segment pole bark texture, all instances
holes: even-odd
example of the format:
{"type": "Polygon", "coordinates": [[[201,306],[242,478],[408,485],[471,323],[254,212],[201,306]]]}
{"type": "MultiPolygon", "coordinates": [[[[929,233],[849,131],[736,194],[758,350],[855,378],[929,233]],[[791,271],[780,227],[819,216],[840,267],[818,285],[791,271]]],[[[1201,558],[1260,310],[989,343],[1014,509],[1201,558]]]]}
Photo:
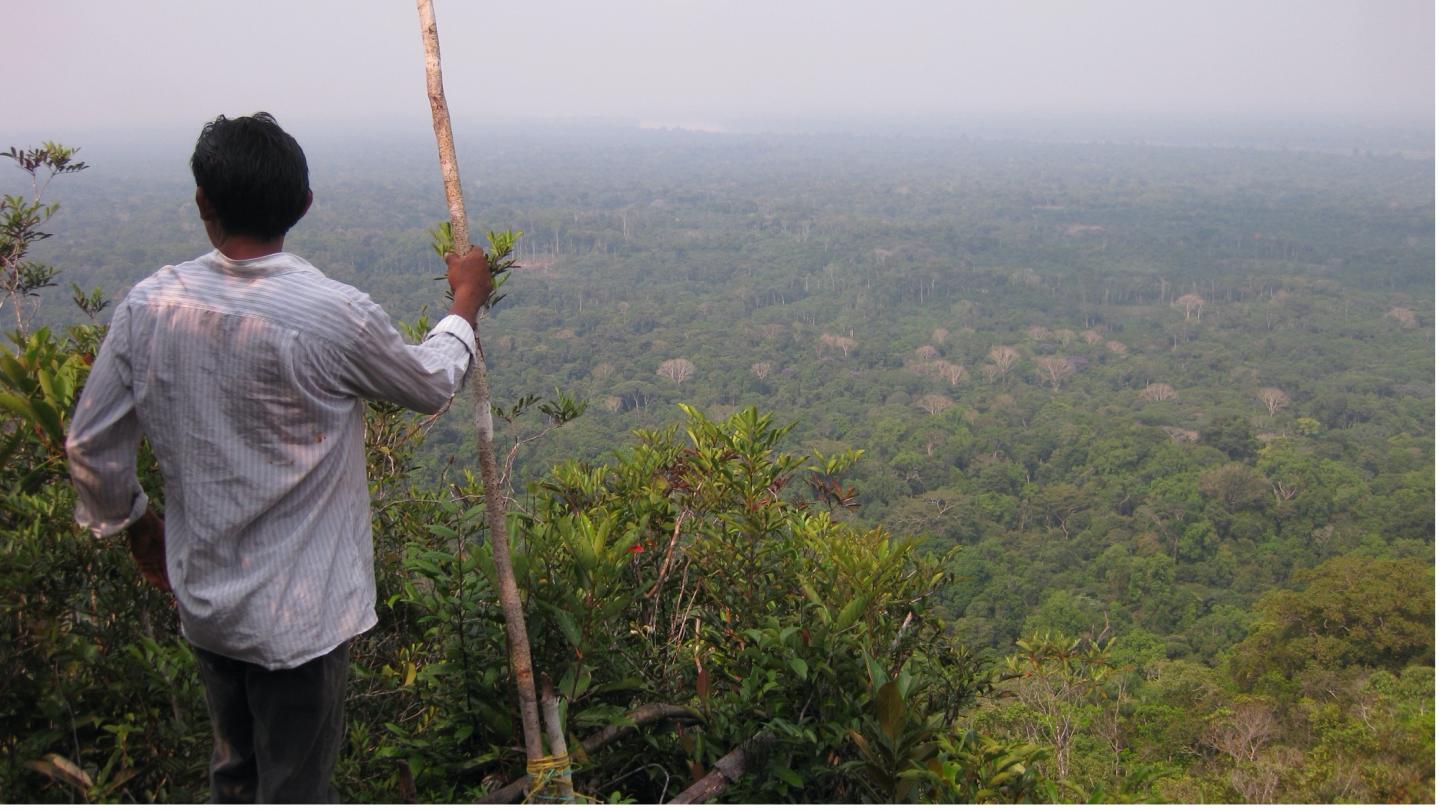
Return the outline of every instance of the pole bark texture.
{"type": "MultiPolygon", "coordinates": [[[[511,562],[503,494],[500,489],[493,445],[493,422],[484,355],[477,354],[471,374],[477,441],[486,506],[486,514],[510,651],[511,665],[518,695],[527,759],[533,761],[544,756],[528,635],[511,562]]],[[[437,29],[431,0],[417,0],[425,58],[427,88],[456,254],[467,254],[471,247],[449,113],[444,94],[437,29]]]]}

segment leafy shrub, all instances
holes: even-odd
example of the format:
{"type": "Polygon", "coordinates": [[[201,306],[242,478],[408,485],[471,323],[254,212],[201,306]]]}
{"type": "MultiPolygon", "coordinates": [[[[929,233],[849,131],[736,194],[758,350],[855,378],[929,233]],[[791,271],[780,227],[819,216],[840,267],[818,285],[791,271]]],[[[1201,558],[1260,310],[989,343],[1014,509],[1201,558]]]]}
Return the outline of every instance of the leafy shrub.
{"type": "MultiPolygon", "coordinates": [[[[9,800],[97,800],[196,801],[203,798],[210,737],[203,697],[190,648],[181,640],[171,601],[139,580],[122,540],[96,540],[81,532],[73,520],[74,498],[64,466],[65,427],[100,335],[98,329],[82,326],[60,339],[43,327],[26,338],[15,334],[16,352],[0,349],[0,407],[5,475],[0,490],[0,592],[7,594],[0,626],[0,683],[0,779],[9,800]]],[[[158,492],[158,470],[146,462],[141,473],[151,492],[158,492]]]]}
{"type": "MultiPolygon", "coordinates": [[[[581,792],[662,802],[731,750],[760,737],[769,743],[763,766],[748,773],[726,797],[751,801],[840,800],[873,796],[872,770],[841,766],[864,755],[854,740],[884,683],[904,682],[906,704],[925,717],[931,746],[887,759],[891,775],[926,766],[948,744],[925,783],[929,796],[981,795],[954,781],[989,779],[1018,796],[1028,795],[1029,783],[996,778],[1015,764],[998,753],[1002,747],[956,730],[956,717],[983,685],[979,665],[926,611],[943,578],[943,561],[916,553],[914,544],[840,520],[830,510],[847,457],[806,459],[779,451],[786,431],[751,408],[718,423],[687,407],[683,442],[674,430],[646,433],[611,466],[562,465],[533,487],[528,503],[510,519],[516,572],[524,596],[537,672],[553,682],[565,708],[581,792]],[[684,723],[646,729],[619,744],[587,752],[580,741],[656,700],[692,709],[684,723]]],[[[388,722],[376,756],[402,760],[421,797],[472,798],[523,772],[509,711],[510,689],[488,550],[463,540],[480,527],[477,487],[466,478],[446,497],[400,499],[431,504],[420,533],[410,506],[380,509],[380,547],[402,542],[404,573],[377,633],[393,659],[366,670],[368,678],[391,677],[406,700],[386,714],[410,720],[388,722]]]]}

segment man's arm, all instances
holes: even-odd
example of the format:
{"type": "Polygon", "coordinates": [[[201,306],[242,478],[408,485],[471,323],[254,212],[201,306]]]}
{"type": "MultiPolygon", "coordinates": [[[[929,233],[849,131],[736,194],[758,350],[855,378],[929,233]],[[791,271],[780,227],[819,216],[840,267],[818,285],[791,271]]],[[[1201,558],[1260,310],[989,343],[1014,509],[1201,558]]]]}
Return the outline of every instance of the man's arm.
{"type": "Polygon", "coordinates": [[[72,481],[77,493],[76,521],[99,538],[127,531],[131,553],[146,580],[165,591],[171,591],[166,565],[163,521],[148,507],[148,499],[138,481],[136,456],[142,433],[135,411],[128,346],[128,309],[122,304],[117,310],[82,393],[70,426],[66,447],[72,481]]]}
{"type": "Polygon", "coordinates": [[[128,310],[123,301],[116,311],[82,392],[69,428],[66,447],[72,481],[77,493],[75,516],[78,523],[97,537],[106,537],[122,531],[141,518],[148,508],[148,500],[139,483],[137,473],[137,452],[143,434],[135,411],[128,343],[128,310]]]}
{"type": "Polygon", "coordinates": [[[479,308],[487,301],[493,288],[486,258],[482,250],[473,250],[463,258],[447,254],[448,278],[454,294],[454,301],[448,316],[437,323],[420,345],[407,345],[382,309],[366,297],[354,304],[361,327],[354,344],[347,347],[345,367],[339,371],[342,389],[356,396],[387,401],[424,413],[434,413],[444,407],[458,390],[477,350],[474,327],[479,308]]]}

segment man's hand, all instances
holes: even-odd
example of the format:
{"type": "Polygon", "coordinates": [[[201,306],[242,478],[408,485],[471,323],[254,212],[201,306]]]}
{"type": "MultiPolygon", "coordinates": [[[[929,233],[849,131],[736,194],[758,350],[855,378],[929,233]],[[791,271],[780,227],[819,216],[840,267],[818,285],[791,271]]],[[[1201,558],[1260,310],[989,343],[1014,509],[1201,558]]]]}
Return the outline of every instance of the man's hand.
{"type": "Polygon", "coordinates": [[[454,296],[451,314],[459,315],[474,325],[478,311],[488,301],[493,290],[493,282],[484,249],[472,248],[464,257],[451,253],[445,255],[448,281],[454,296]]]}
{"type": "Polygon", "coordinates": [[[167,593],[171,592],[166,563],[164,523],[153,510],[147,509],[144,515],[127,529],[130,551],[138,566],[142,575],[147,582],[167,593]]]}

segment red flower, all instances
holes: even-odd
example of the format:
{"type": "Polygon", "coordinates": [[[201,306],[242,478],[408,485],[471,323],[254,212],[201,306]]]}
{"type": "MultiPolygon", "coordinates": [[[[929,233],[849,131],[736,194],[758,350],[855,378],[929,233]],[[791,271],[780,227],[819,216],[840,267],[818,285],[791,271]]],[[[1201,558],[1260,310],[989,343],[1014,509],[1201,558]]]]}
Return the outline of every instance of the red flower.
{"type": "Polygon", "coordinates": [[[644,551],[644,546],[641,544],[636,544],[629,547],[628,552],[632,554],[638,553],[644,551]]]}

